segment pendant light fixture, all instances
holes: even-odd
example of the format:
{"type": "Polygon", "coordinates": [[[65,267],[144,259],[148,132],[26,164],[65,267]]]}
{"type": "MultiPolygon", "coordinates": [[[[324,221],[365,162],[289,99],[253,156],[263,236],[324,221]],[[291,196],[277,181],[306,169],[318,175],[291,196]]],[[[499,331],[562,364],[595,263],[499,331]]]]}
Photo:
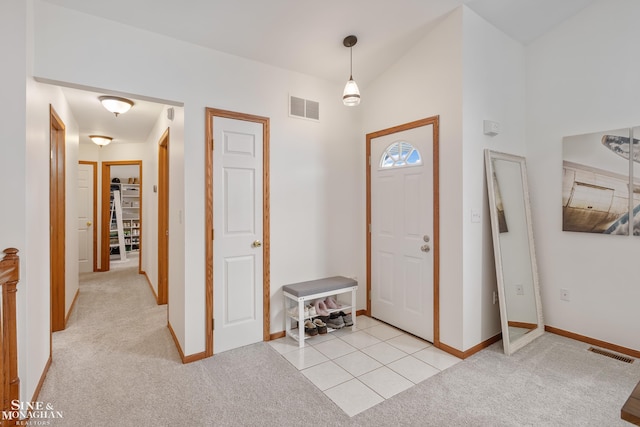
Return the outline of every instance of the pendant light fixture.
{"type": "Polygon", "coordinates": [[[352,76],[352,48],[357,42],[357,37],[354,35],[350,35],[345,38],[343,42],[344,46],[350,48],[350,77],[345,87],[343,94],[343,101],[344,105],[349,106],[355,106],[359,105],[360,101],[360,93],[357,85],[352,76]]]}
{"type": "Polygon", "coordinates": [[[89,137],[92,141],[93,142],[100,147],[108,145],[112,140],[113,138],[108,136],[98,135],[89,135],[89,137]]]}
{"type": "Polygon", "coordinates": [[[99,99],[103,106],[109,111],[115,114],[116,118],[120,114],[126,113],[134,104],[134,102],[128,99],[120,97],[110,96],[101,96],[97,99],[99,99]]]}

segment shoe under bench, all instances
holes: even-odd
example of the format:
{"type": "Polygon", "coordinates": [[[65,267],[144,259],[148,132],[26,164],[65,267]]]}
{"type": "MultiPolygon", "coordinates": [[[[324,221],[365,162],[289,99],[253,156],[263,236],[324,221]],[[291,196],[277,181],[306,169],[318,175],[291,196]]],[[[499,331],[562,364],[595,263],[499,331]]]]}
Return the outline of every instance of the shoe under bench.
{"type": "Polygon", "coordinates": [[[336,296],[342,294],[351,293],[351,301],[350,305],[342,305],[337,309],[328,309],[329,313],[340,311],[351,312],[353,321],[352,330],[356,329],[356,293],[358,285],[356,280],[340,276],[332,277],[291,284],[283,286],[285,317],[285,327],[286,335],[298,341],[300,348],[304,347],[306,338],[304,324],[305,320],[313,318],[310,316],[305,317],[304,310],[306,302],[325,298],[331,296],[336,296]],[[297,316],[292,316],[289,311],[297,303],[297,316]],[[297,322],[298,326],[297,331],[292,330],[292,322],[297,322]]]}

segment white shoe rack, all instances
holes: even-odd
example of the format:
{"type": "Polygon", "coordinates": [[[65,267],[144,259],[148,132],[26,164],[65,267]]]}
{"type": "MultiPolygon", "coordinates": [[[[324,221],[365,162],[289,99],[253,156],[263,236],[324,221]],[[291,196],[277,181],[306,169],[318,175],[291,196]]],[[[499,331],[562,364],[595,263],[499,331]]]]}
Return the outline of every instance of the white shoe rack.
{"type": "MultiPolygon", "coordinates": [[[[357,282],[351,280],[348,286],[343,288],[317,292],[312,294],[300,296],[295,295],[283,289],[285,313],[285,327],[286,335],[298,341],[300,348],[304,347],[306,338],[314,338],[305,335],[304,321],[319,316],[305,316],[305,307],[306,303],[320,299],[323,300],[330,296],[334,296],[341,308],[335,309],[328,309],[328,313],[343,311],[352,315],[353,324],[351,327],[354,331],[356,327],[356,314],[355,310],[356,304],[356,300],[357,282]],[[351,293],[351,298],[350,305],[340,300],[337,295],[351,293]],[[298,325],[297,330],[291,327],[295,321],[298,325]],[[290,313],[296,308],[297,306],[297,316],[290,313]]],[[[328,332],[335,330],[328,327],[328,332]]],[[[296,285],[289,285],[290,288],[296,285]]]]}

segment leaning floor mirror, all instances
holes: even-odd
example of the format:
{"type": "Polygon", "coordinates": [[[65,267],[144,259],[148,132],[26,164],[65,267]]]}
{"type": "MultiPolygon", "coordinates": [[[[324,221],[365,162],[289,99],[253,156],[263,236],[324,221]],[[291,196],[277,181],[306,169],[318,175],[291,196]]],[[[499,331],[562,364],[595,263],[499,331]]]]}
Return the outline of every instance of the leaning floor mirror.
{"type": "Polygon", "coordinates": [[[509,356],[544,333],[537,267],[534,248],[525,157],[485,150],[485,162],[488,194],[499,301],[504,352],[509,356]]]}

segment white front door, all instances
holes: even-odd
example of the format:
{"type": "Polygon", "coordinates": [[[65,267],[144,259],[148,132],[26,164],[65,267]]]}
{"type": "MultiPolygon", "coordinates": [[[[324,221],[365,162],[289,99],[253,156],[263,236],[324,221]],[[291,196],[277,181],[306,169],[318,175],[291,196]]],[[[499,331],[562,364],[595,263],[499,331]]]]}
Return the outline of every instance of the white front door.
{"type": "Polygon", "coordinates": [[[261,341],[263,337],[263,251],[262,247],[263,231],[263,131],[261,123],[218,117],[214,117],[213,128],[214,135],[213,170],[213,223],[214,229],[213,252],[214,288],[214,353],[220,352],[261,341]]]}
{"type": "Polygon", "coordinates": [[[432,342],[434,335],[433,312],[433,256],[431,251],[433,242],[433,158],[433,125],[427,125],[371,139],[371,316],[432,342]]]}
{"type": "Polygon", "coordinates": [[[93,191],[94,187],[93,176],[93,165],[87,164],[78,164],[77,199],[77,206],[78,210],[77,219],[77,224],[79,251],[78,250],[79,273],[92,272],[94,268],[93,262],[94,256],[93,234],[94,226],[93,221],[94,213],[93,211],[94,205],[93,201],[94,197],[93,191]]]}

